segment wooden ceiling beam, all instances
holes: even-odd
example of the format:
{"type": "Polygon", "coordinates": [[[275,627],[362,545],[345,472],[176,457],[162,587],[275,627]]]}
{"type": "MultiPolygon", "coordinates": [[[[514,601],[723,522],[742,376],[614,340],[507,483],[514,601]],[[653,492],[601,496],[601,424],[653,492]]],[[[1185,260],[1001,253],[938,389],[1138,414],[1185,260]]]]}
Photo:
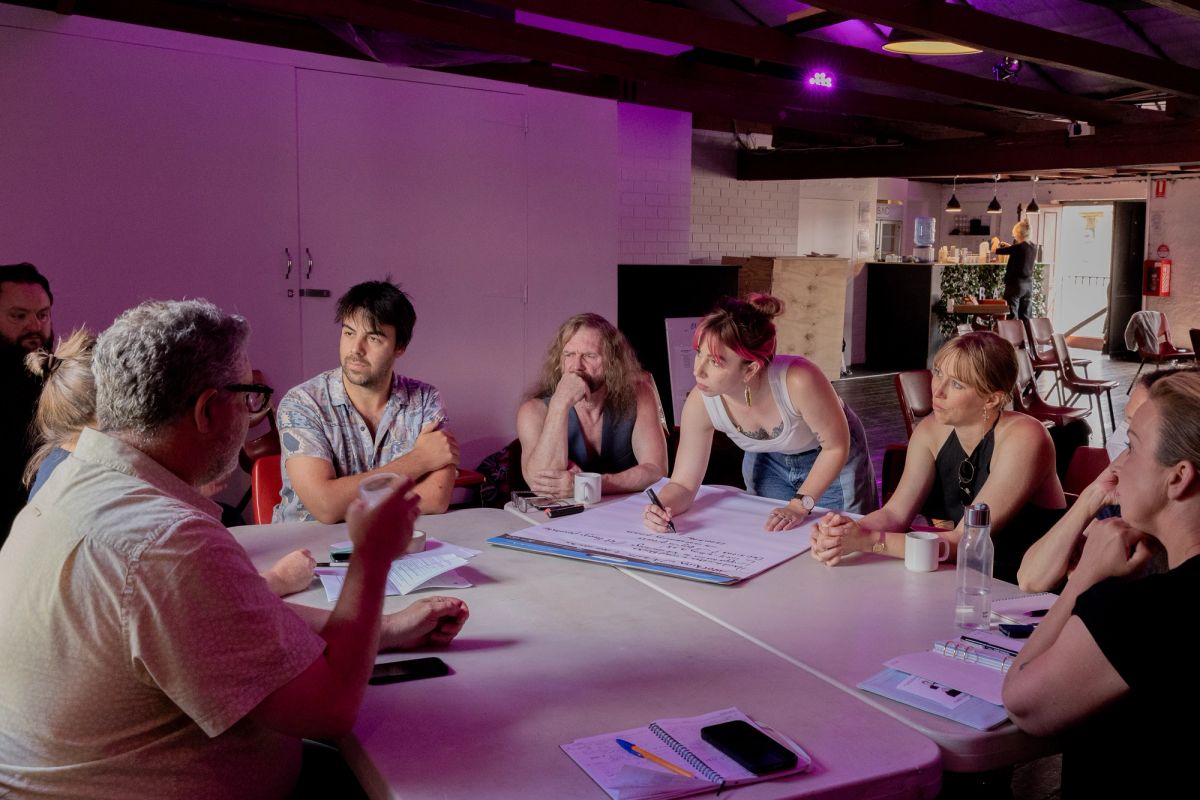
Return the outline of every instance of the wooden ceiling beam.
{"type": "Polygon", "coordinates": [[[1125,49],[1062,33],[963,6],[940,2],[922,2],[918,0],[891,0],[884,2],[869,0],[821,0],[820,7],[856,18],[882,23],[915,33],[932,36],[1027,60],[1071,70],[1090,73],[1191,97],[1200,97],[1200,70],[1171,63],[1125,49]]]}
{"type": "Polygon", "coordinates": [[[1200,0],[1142,0],[1142,2],[1170,11],[1178,15],[1200,20],[1200,0]]]}
{"type": "MultiPolygon", "coordinates": [[[[712,118],[723,118],[811,132],[817,137],[872,138],[902,142],[914,140],[906,126],[893,125],[873,119],[858,119],[839,114],[797,110],[754,102],[752,98],[740,97],[705,90],[696,86],[684,87],[677,84],[662,85],[651,81],[629,81],[538,63],[510,64],[475,64],[440,69],[440,71],[520,84],[699,114],[712,118]]],[[[938,129],[940,135],[948,132],[944,129],[938,129]]]]}
{"type": "Polygon", "coordinates": [[[1156,112],[973,76],[957,71],[835,43],[796,38],[776,30],[714,18],[698,12],[640,0],[604,0],[600,2],[579,2],[575,0],[488,0],[495,5],[626,32],[789,66],[805,71],[817,68],[832,69],[835,73],[965,100],[975,104],[1097,123],[1126,123],[1149,122],[1161,117],[1156,112]]]}
{"type": "Polygon", "coordinates": [[[784,24],[774,27],[776,31],[793,36],[832,26],[846,20],[844,16],[836,14],[814,7],[810,7],[806,9],[788,14],[784,24]]]}
{"type": "Polygon", "coordinates": [[[912,123],[934,123],[968,132],[1007,133],[1025,129],[1062,129],[1060,124],[1010,116],[993,112],[842,89],[834,92],[814,91],[801,82],[696,63],[688,63],[650,53],[411,0],[391,0],[384,6],[352,0],[248,0],[248,6],[328,17],[383,30],[404,31],[481,50],[525,57],[537,61],[562,65],[632,81],[644,80],[663,86],[673,86],[682,91],[717,92],[750,99],[755,104],[803,111],[879,118],[912,123]]]}
{"type": "Polygon", "coordinates": [[[952,174],[1053,171],[1086,168],[1120,167],[1144,161],[1148,154],[1163,164],[1200,162],[1200,121],[1190,120],[1164,124],[1127,126],[1098,129],[1095,135],[1073,138],[1051,133],[1033,133],[991,138],[983,147],[977,139],[954,140],[887,147],[873,147],[841,150],[781,151],[738,153],[738,178],[742,180],[766,180],[875,177],[921,177],[952,174]]]}

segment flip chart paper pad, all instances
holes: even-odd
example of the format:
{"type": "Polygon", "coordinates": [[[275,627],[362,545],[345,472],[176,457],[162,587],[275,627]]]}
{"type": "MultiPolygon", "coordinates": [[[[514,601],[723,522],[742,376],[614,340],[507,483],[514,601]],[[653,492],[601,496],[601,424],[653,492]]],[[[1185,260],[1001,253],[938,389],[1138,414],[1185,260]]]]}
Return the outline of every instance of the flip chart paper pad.
{"type": "Polygon", "coordinates": [[[648,502],[645,495],[637,494],[615,503],[604,504],[575,515],[509,534],[503,538],[544,544],[589,555],[719,575],[736,581],[752,577],[809,549],[811,529],[821,514],[811,513],[806,524],[790,531],[771,533],[762,528],[771,509],[783,506],[783,502],[716,487],[701,487],[692,508],[674,520],[678,533],[656,533],[643,528],[643,511],[648,502]]]}

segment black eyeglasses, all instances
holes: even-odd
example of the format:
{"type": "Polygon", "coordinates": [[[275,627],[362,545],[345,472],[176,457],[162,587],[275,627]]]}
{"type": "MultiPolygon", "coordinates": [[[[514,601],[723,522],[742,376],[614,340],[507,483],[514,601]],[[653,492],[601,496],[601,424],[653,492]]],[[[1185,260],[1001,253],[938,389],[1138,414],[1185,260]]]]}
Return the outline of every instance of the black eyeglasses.
{"type": "Polygon", "coordinates": [[[964,458],[960,464],[958,472],[959,488],[959,496],[961,504],[965,507],[971,502],[973,495],[973,482],[975,478],[975,464],[968,458],[964,458]]]}
{"type": "Polygon", "coordinates": [[[250,413],[254,414],[260,412],[267,407],[273,391],[272,387],[262,384],[230,384],[222,388],[231,391],[244,393],[246,406],[250,413]]]}

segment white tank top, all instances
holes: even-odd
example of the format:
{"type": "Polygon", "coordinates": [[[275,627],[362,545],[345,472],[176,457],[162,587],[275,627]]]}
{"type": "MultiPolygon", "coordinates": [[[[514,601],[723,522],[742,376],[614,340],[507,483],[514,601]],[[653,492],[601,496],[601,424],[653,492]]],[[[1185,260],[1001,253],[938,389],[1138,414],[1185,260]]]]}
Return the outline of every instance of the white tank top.
{"type": "Polygon", "coordinates": [[[782,420],[782,429],[778,435],[769,439],[757,439],[749,437],[737,430],[729,416],[721,396],[701,396],[713,427],[726,434],[741,449],[748,452],[774,452],[793,454],[809,451],[820,446],[817,437],[792,404],[786,385],[787,370],[792,364],[804,363],[805,359],[798,356],[776,356],[768,366],[766,372],[766,383],[770,388],[782,420]]]}

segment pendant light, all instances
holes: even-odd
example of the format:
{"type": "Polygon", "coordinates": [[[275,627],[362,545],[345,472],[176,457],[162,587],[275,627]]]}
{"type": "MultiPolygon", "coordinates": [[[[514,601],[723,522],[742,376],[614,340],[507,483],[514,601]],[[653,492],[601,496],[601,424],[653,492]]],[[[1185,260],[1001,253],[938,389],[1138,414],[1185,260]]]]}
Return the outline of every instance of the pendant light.
{"type": "Polygon", "coordinates": [[[939,56],[976,54],[983,51],[972,46],[912,33],[894,27],[882,47],[885,51],[908,55],[918,55],[939,56]]]}
{"type": "Polygon", "coordinates": [[[1039,179],[1038,176],[1033,176],[1032,180],[1034,183],[1033,197],[1030,202],[1026,210],[1026,215],[1032,215],[1039,214],[1040,210],[1036,198],[1036,184],[1039,179]]]}
{"type": "Polygon", "coordinates": [[[957,175],[953,179],[952,194],[945,208],[945,211],[951,213],[958,213],[962,211],[961,205],[956,197],[956,183],[959,176],[957,175]]]}
{"type": "Polygon", "coordinates": [[[986,209],[986,213],[998,215],[1002,213],[1002,208],[998,198],[997,189],[998,191],[998,182],[1000,175],[996,174],[993,179],[994,185],[994,195],[992,200],[986,209]]]}

